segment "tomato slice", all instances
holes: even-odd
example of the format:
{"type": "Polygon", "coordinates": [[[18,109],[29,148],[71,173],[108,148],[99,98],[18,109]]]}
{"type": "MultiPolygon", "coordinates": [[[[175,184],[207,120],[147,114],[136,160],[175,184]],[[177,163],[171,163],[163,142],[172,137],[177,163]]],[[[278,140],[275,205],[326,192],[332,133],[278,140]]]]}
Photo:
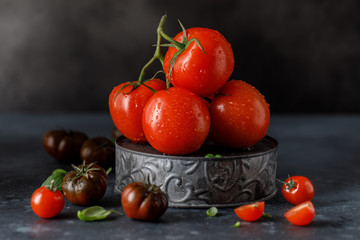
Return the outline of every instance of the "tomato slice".
{"type": "Polygon", "coordinates": [[[243,220],[246,221],[255,221],[261,217],[263,215],[265,203],[263,202],[257,202],[250,204],[241,206],[235,209],[234,210],[237,216],[243,220]]]}
{"type": "Polygon", "coordinates": [[[315,210],[314,206],[311,201],[306,201],[294,207],[287,211],[284,215],[289,222],[295,225],[301,226],[308,225],[313,219],[315,215],[315,210]]]}

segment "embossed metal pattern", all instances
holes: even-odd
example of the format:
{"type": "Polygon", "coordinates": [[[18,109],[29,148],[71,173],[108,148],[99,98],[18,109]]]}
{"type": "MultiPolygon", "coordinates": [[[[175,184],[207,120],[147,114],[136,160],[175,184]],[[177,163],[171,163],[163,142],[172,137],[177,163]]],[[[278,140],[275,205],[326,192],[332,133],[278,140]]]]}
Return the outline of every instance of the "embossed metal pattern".
{"type": "Polygon", "coordinates": [[[116,171],[115,192],[121,194],[122,190],[131,182],[142,181],[149,179],[150,182],[161,186],[162,190],[167,193],[169,201],[169,207],[200,208],[204,208],[212,206],[223,207],[238,206],[249,202],[269,199],[275,195],[277,191],[275,183],[276,177],[277,140],[267,136],[252,149],[233,152],[228,152],[217,149],[210,145],[205,147],[204,151],[200,151],[192,156],[171,156],[162,154],[145,145],[132,145],[123,138],[118,138],[116,146],[116,171]],[[203,153],[210,150],[218,150],[216,153],[224,154],[222,158],[205,158],[203,153]]]}

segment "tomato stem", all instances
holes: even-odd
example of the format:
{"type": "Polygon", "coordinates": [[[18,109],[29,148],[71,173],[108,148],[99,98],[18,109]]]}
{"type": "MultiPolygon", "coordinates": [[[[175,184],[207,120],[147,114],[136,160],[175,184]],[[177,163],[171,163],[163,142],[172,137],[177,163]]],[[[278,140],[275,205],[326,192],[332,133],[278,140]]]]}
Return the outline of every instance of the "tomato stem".
{"type": "Polygon", "coordinates": [[[159,25],[157,29],[157,40],[155,52],[152,58],[145,64],[140,73],[140,75],[138,79],[138,85],[143,84],[144,79],[144,75],[147,69],[158,59],[163,67],[164,58],[161,47],[162,43],[162,37],[161,33],[166,22],[167,16],[168,15],[163,15],[160,21],[159,25]]]}
{"type": "Polygon", "coordinates": [[[50,191],[55,192],[56,192],[57,189],[55,185],[54,179],[52,179],[50,183],[50,186],[47,187],[50,191]]]}

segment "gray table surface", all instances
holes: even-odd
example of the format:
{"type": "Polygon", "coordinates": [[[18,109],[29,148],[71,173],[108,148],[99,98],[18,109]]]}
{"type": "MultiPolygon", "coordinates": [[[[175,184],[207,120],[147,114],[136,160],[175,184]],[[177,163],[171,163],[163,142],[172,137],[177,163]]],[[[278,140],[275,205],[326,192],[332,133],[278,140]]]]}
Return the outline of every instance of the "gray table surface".
{"type": "MultiPolygon", "coordinates": [[[[251,223],[241,221],[240,229],[231,227],[238,219],[231,208],[220,209],[217,217],[207,217],[205,209],[169,209],[160,220],[153,222],[145,222],[132,220],[124,216],[111,215],[107,220],[99,222],[83,222],[77,219],[76,211],[83,208],[66,201],[64,210],[54,219],[41,219],[31,211],[30,198],[32,193],[55,168],[70,170],[68,165],[59,163],[50,157],[43,149],[41,141],[43,134],[51,129],[64,128],[85,131],[90,137],[99,136],[110,137],[113,125],[108,113],[46,114],[27,114],[0,114],[0,239],[163,239],[305,239],[360,239],[360,179],[358,174],[360,165],[360,115],[273,115],[268,133],[279,141],[277,177],[283,180],[288,174],[308,176],[313,182],[316,192],[313,200],[316,210],[316,215],[312,223],[305,227],[292,226],[283,216],[284,212],[293,206],[284,200],[280,193],[274,198],[266,202],[265,211],[273,216],[271,219],[264,219],[251,223]]],[[[119,196],[113,190],[115,178],[114,174],[110,173],[107,191],[104,197],[98,204],[108,209],[122,210],[119,196]]]]}

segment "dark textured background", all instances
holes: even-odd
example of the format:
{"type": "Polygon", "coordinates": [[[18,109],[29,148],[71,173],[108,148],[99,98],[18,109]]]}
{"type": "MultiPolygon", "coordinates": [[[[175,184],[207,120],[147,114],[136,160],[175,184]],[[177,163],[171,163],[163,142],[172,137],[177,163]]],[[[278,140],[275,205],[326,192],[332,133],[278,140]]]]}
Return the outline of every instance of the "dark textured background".
{"type": "Polygon", "coordinates": [[[330,0],[324,1],[290,1],[284,0],[264,1],[209,0],[193,1],[150,1],[128,0],[121,1],[99,0],[78,1],[42,0],[0,0],[0,112],[23,111],[33,112],[68,111],[106,111],[108,94],[115,85],[125,81],[136,80],[141,68],[153,54],[153,45],[156,41],[156,28],[161,17],[166,11],[168,15],[167,32],[171,37],[181,30],[176,20],[180,18],[185,27],[207,27],[219,30],[232,45],[235,56],[235,68],[232,78],[244,80],[252,84],[262,92],[271,106],[271,110],[276,113],[321,112],[335,113],[360,112],[360,96],[358,92],[360,88],[360,1],[353,0],[343,1],[330,0]]]}

